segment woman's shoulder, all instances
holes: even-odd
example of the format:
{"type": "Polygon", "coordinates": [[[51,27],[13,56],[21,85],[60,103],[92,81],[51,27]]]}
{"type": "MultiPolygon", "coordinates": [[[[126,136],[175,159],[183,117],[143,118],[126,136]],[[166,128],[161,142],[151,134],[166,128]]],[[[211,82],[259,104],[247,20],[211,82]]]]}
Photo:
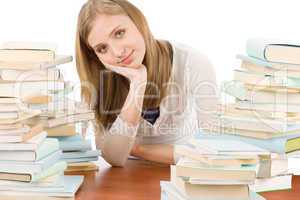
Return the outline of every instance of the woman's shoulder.
{"type": "Polygon", "coordinates": [[[187,70],[189,70],[191,74],[192,73],[197,73],[206,74],[205,71],[210,72],[214,70],[211,62],[208,56],[197,49],[188,45],[182,43],[171,41],[170,42],[171,46],[172,44],[173,52],[173,61],[174,65],[172,66],[179,68],[178,71],[187,70]]]}
{"type": "Polygon", "coordinates": [[[174,41],[170,41],[173,51],[174,60],[176,63],[185,64],[206,64],[210,62],[210,61],[207,55],[199,50],[193,47],[186,44],[174,41]]]}

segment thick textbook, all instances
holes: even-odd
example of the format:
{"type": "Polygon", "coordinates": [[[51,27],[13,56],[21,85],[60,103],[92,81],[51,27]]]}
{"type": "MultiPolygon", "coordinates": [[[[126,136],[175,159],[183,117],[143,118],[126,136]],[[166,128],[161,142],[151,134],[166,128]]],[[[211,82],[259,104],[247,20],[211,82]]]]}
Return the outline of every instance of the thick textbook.
{"type": "Polygon", "coordinates": [[[67,124],[54,127],[50,128],[46,128],[45,131],[47,131],[48,135],[49,136],[56,137],[71,136],[75,136],[77,134],[76,129],[76,124],[72,123],[68,124],[67,124]]]}
{"type": "Polygon", "coordinates": [[[18,70],[1,70],[0,73],[0,77],[2,80],[11,81],[23,80],[26,81],[40,81],[53,80],[57,80],[61,79],[62,74],[61,74],[59,69],[55,68],[49,68],[51,69],[41,70],[22,71],[18,70]]]}
{"type": "Polygon", "coordinates": [[[235,70],[234,71],[234,80],[242,82],[246,84],[256,85],[257,86],[274,87],[293,88],[299,89],[300,87],[300,78],[289,77],[285,76],[278,76],[262,74],[247,71],[243,70],[237,70],[239,69],[235,70]]]}
{"type": "Polygon", "coordinates": [[[26,141],[22,143],[0,143],[0,151],[35,151],[42,143],[46,138],[47,136],[47,134],[44,130],[42,133],[35,136],[27,141],[26,141]]]}
{"type": "Polygon", "coordinates": [[[57,138],[59,141],[60,149],[64,151],[84,151],[91,150],[91,141],[89,140],[85,140],[82,136],[77,134],[78,135],[67,137],[57,137],[57,138]]]}
{"type": "Polygon", "coordinates": [[[216,134],[210,137],[210,134],[205,134],[197,133],[196,135],[196,139],[194,138],[189,140],[189,143],[193,145],[198,150],[203,152],[203,154],[212,155],[252,155],[256,156],[265,155],[270,155],[270,152],[264,148],[263,147],[259,147],[242,141],[232,139],[222,140],[223,135],[218,135],[216,134]]]}
{"type": "Polygon", "coordinates": [[[187,196],[191,197],[200,198],[228,198],[233,197],[237,199],[245,199],[249,197],[249,189],[247,184],[239,184],[235,185],[227,184],[222,185],[204,184],[192,184],[186,181],[180,177],[177,177],[176,172],[176,168],[175,166],[171,166],[171,183],[177,187],[177,189],[187,196]]]}
{"type": "Polygon", "coordinates": [[[36,124],[36,125],[30,128],[28,126],[24,126],[22,129],[18,129],[13,131],[9,130],[5,131],[6,130],[0,130],[0,143],[11,143],[24,142],[30,139],[39,134],[42,134],[43,128],[41,124],[36,124]]]}
{"type": "Polygon", "coordinates": [[[175,145],[174,150],[175,154],[189,158],[199,162],[209,164],[207,165],[222,166],[236,166],[249,165],[258,164],[258,156],[250,156],[244,157],[246,156],[232,155],[204,155],[201,151],[194,148],[189,145],[175,145]]]}
{"type": "Polygon", "coordinates": [[[292,189],[292,174],[283,174],[285,175],[280,175],[268,178],[266,178],[256,179],[254,184],[253,184],[249,186],[252,191],[259,192],[267,192],[283,190],[288,190],[292,189]]]}
{"type": "Polygon", "coordinates": [[[285,136],[266,140],[264,140],[253,138],[236,135],[220,134],[221,133],[209,134],[201,132],[198,132],[195,136],[197,139],[197,141],[202,141],[203,139],[208,140],[216,141],[217,140],[219,141],[218,144],[223,142],[225,144],[227,140],[231,142],[232,141],[234,140],[238,142],[241,142],[249,144],[258,148],[262,148],[268,151],[273,153],[284,154],[289,150],[294,149],[294,151],[299,148],[299,144],[298,146],[300,134],[290,135],[285,136]],[[290,145],[289,143],[290,140],[290,145]]]}
{"type": "MultiPolygon", "coordinates": [[[[272,67],[265,66],[263,63],[255,63],[255,61],[250,61],[250,59],[246,60],[247,58],[243,60],[240,66],[241,69],[256,73],[268,75],[278,76],[287,77],[300,78],[300,74],[299,67],[296,67],[297,69],[298,70],[294,69],[292,70],[286,67],[279,66],[278,65],[276,69],[274,66],[272,67]]],[[[256,58],[251,58],[251,60],[254,59],[256,58]]],[[[240,59],[242,59],[241,57],[240,59]]],[[[286,66],[285,64],[284,66],[286,66]]]]}
{"type": "Polygon", "coordinates": [[[223,166],[223,167],[204,164],[197,161],[185,158],[181,158],[175,167],[176,169],[176,176],[181,177],[188,179],[199,179],[209,181],[233,181],[231,180],[248,181],[252,182],[255,180],[257,169],[258,171],[258,166],[256,165],[229,166],[223,166]]]}
{"type": "Polygon", "coordinates": [[[39,173],[46,169],[50,167],[61,159],[62,152],[59,150],[56,151],[51,153],[42,159],[40,160],[31,162],[27,161],[17,161],[11,160],[13,161],[4,160],[0,160],[0,172],[13,173],[39,173]]]}
{"type": "Polygon", "coordinates": [[[55,58],[55,52],[54,52],[50,50],[45,50],[27,49],[0,49],[0,61],[5,62],[50,62],[54,60],[55,58]]]}
{"type": "Polygon", "coordinates": [[[57,191],[53,190],[54,191],[47,191],[47,188],[39,188],[42,190],[33,192],[17,191],[1,191],[0,197],[2,200],[2,196],[7,196],[7,197],[11,196],[18,197],[22,197],[22,199],[26,198],[27,196],[31,196],[36,198],[39,197],[43,199],[52,199],[48,197],[74,197],[77,191],[83,182],[84,178],[84,176],[66,176],[68,175],[64,176],[64,188],[61,192],[61,190],[57,191]]]}
{"type": "Polygon", "coordinates": [[[243,101],[237,100],[235,104],[235,107],[239,109],[256,110],[259,112],[259,111],[276,112],[295,113],[300,113],[300,109],[299,105],[286,104],[282,104],[264,103],[254,103],[250,101],[243,101]]]}
{"type": "Polygon", "coordinates": [[[264,60],[274,62],[285,63],[296,64],[300,64],[300,43],[289,41],[277,40],[273,39],[253,38],[248,40],[246,46],[246,50],[248,55],[254,57],[264,60]]]}
{"type": "MultiPolygon", "coordinates": [[[[205,198],[207,199],[201,198],[194,198],[186,196],[182,193],[170,182],[165,181],[161,181],[160,183],[161,187],[161,200],[236,200],[231,197],[226,199],[227,198],[218,198],[220,199],[212,198],[205,198]]],[[[237,199],[240,200],[265,200],[265,198],[264,198],[258,194],[250,190],[249,193],[249,197],[245,199],[237,199]]]]}
{"type": "Polygon", "coordinates": [[[91,120],[95,119],[95,113],[93,112],[89,112],[85,113],[71,114],[66,116],[55,118],[49,118],[45,119],[39,118],[34,118],[27,120],[28,124],[31,124],[42,123],[45,128],[50,128],[62,125],[84,121],[91,120]]]}
{"type": "Polygon", "coordinates": [[[257,85],[249,85],[239,81],[229,81],[231,82],[226,82],[224,85],[224,92],[240,100],[245,101],[249,101],[253,103],[260,103],[281,104],[287,104],[285,105],[294,104],[299,105],[300,99],[300,97],[299,92],[295,91],[290,91],[289,89],[283,88],[259,87],[261,86],[257,85]]]}
{"type": "Polygon", "coordinates": [[[54,152],[59,150],[59,144],[57,139],[53,138],[46,138],[42,143],[36,150],[30,151],[22,151],[16,150],[4,151],[0,151],[0,160],[13,161],[37,161],[41,159],[54,152]]]}
{"type": "Polygon", "coordinates": [[[20,80],[16,81],[2,81],[4,80],[0,81],[0,96],[3,97],[13,97],[22,98],[27,96],[31,96],[39,94],[40,95],[48,94],[50,90],[60,90],[64,89],[65,85],[64,81],[59,80],[49,81],[24,81],[20,80]]]}
{"type": "Polygon", "coordinates": [[[72,56],[68,55],[56,55],[54,60],[53,61],[45,62],[20,62],[22,61],[15,62],[17,61],[12,62],[0,61],[0,69],[5,69],[24,70],[41,70],[54,67],[57,65],[64,64],[72,61],[73,60],[72,56]]]}
{"type": "Polygon", "coordinates": [[[0,180],[10,180],[15,181],[32,182],[36,182],[45,178],[56,174],[61,173],[65,170],[67,166],[66,162],[62,161],[61,161],[54,163],[52,166],[46,169],[39,173],[12,173],[0,172],[0,180]]]}
{"type": "Polygon", "coordinates": [[[39,110],[30,110],[30,113],[29,111],[27,112],[20,112],[18,118],[16,119],[1,119],[0,121],[0,125],[6,126],[18,123],[33,117],[38,115],[42,112],[39,110]]]}

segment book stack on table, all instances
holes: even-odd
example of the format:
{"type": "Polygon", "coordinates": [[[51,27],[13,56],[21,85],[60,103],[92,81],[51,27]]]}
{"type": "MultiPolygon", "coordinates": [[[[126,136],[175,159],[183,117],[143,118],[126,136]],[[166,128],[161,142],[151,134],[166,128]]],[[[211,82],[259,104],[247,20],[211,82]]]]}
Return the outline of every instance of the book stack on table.
{"type": "Polygon", "coordinates": [[[220,136],[219,138],[223,140],[230,139],[238,140],[264,148],[268,150],[272,153],[270,157],[261,159],[261,170],[254,186],[255,190],[261,192],[267,191],[291,189],[292,172],[288,168],[288,156],[299,153],[300,147],[300,66],[300,45],[292,42],[286,41],[259,39],[251,39],[247,41],[246,49],[247,55],[238,55],[237,58],[242,61],[239,69],[234,70],[234,80],[226,82],[222,89],[225,94],[225,101],[219,114],[220,124],[205,131],[211,133],[211,137],[220,136]],[[227,97],[234,97],[235,103],[227,103],[227,97]]]}
{"type": "MultiPolygon", "coordinates": [[[[20,97],[21,100],[19,104],[30,109],[41,111],[41,114],[25,121],[27,125],[32,126],[36,124],[42,124],[44,130],[48,133],[48,137],[55,137],[64,143],[62,159],[68,163],[68,171],[97,170],[98,166],[88,161],[96,160],[100,154],[97,150],[92,150],[89,142],[82,137],[78,135],[81,123],[85,123],[95,118],[94,112],[81,103],[71,99],[69,94],[73,93],[73,88],[70,82],[65,81],[62,71],[56,65],[68,63],[72,61],[72,56],[62,55],[56,55],[55,50],[57,45],[42,43],[16,42],[9,42],[3,44],[2,50],[0,50],[0,60],[1,78],[3,83],[12,82],[12,87],[17,92],[12,96],[20,97]],[[83,143],[85,147],[81,149],[83,143]],[[74,145],[75,143],[79,146],[74,145]]],[[[8,89],[6,96],[12,95],[8,89]]]]}
{"type": "Polygon", "coordinates": [[[195,134],[195,138],[188,145],[175,147],[176,153],[181,156],[178,163],[171,168],[171,182],[161,182],[162,194],[162,199],[264,199],[256,193],[277,190],[291,190],[292,173],[289,169],[287,157],[300,155],[300,100],[299,96],[300,90],[300,44],[286,41],[259,39],[249,39],[246,48],[247,55],[240,55],[236,57],[242,61],[240,69],[234,70],[234,80],[225,83],[221,90],[225,94],[222,98],[223,102],[215,116],[217,123],[209,127],[205,127],[195,134]],[[245,174],[251,172],[256,160],[256,172],[252,171],[252,176],[245,180],[245,174]],[[262,149],[255,157],[251,158],[254,149],[262,149]],[[250,156],[248,160],[244,157],[236,157],[237,155],[250,156]],[[234,102],[228,102],[233,96],[234,102]]]}
{"type": "Polygon", "coordinates": [[[292,42],[260,39],[251,39],[247,41],[246,49],[247,55],[239,55],[236,57],[242,61],[240,69],[234,70],[234,80],[226,82],[221,90],[224,92],[224,103],[221,107],[218,117],[220,123],[205,129],[197,135],[198,139],[238,140],[263,148],[271,152],[270,156],[260,159],[260,168],[255,183],[251,188],[257,192],[262,192],[278,190],[286,190],[291,189],[292,173],[289,169],[288,162],[288,155],[295,154],[300,150],[300,136],[299,132],[300,128],[300,100],[299,96],[300,88],[300,64],[299,55],[300,46],[292,42]],[[227,102],[228,97],[233,97],[235,100],[234,104],[227,102]]]}
{"type": "Polygon", "coordinates": [[[92,147],[91,140],[89,140],[85,139],[82,135],[78,134],[77,134],[73,136],[55,137],[59,140],[60,148],[63,152],[62,156],[62,160],[66,161],[68,164],[68,168],[65,170],[69,172],[80,171],[94,171],[98,170],[98,166],[93,162],[91,161],[97,161],[101,153],[99,150],[93,150],[92,147]]]}
{"type": "Polygon", "coordinates": [[[203,139],[199,140],[196,138],[191,140],[185,145],[175,145],[175,152],[180,158],[176,165],[171,165],[171,178],[170,182],[161,182],[161,199],[167,200],[168,199],[176,200],[187,199],[196,200],[200,199],[211,200],[235,200],[260,200],[265,199],[250,189],[250,184],[254,184],[259,167],[259,157],[269,156],[269,152],[263,149],[243,142],[235,141],[227,141],[203,139]]]}
{"type": "Polygon", "coordinates": [[[56,138],[47,138],[47,130],[44,121],[35,120],[45,117],[46,111],[42,109],[36,109],[31,105],[45,104],[57,101],[61,95],[61,91],[65,91],[66,86],[56,65],[66,63],[72,60],[71,56],[56,55],[54,45],[43,43],[19,42],[9,42],[3,44],[0,49],[0,199],[35,199],[39,198],[44,199],[74,199],[75,194],[83,181],[83,176],[65,176],[63,171],[67,168],[67,163],[61,159],[62,153],[60,149],[59,142],[56,138]]]}

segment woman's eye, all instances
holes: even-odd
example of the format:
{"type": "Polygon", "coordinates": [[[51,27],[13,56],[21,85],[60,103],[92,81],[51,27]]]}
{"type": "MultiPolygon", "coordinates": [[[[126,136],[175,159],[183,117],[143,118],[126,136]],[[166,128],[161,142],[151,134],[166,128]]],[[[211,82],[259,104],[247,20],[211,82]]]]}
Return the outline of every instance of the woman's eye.
{"type": "Polygon", "coordinates": [[[105,45],[102,46],[97,49],[97,53],[98,52],[102,54],[107,52],[107,46],[105,45]]]}
{"type": "Polygon", "coordinates": [[[125,34],[125,30],[123,29],[119,30],[115,33],[116,38],[120,38],[125,34]]]}

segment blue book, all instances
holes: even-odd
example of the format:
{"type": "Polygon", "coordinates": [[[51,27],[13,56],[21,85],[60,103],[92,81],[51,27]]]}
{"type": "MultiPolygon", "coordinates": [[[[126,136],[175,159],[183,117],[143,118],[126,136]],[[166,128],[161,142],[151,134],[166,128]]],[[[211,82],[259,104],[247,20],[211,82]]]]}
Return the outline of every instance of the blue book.
{"type": "Polygon", "coordinates": [[[44,179],[50,176],[52,176],[60,173],[60,174],[66,169],[67,165],[68,164],[64,161],[58,161],[48,168],[38,173],[31,173],[33,172],[27,173],[12,173],[0,172],[0,180],[22,181],[25,182],[36,182],[44,179]]]}
{"type": "Polygon", "coordinates": [[[291,41],[268,39],[258,38],[248,39],[246,46],[246,50],[247,54],[251,57],[254,57],[263,60],[278,63],[300,64],[299,51],[300,47],[300,43],[291,41]]]}
{"type": "Polygon", "coordinates": [[[79,158],[73,158],[61,159],[68,163],[72,163],[85,162],[96,161],[98,160],[98,156],[93,157],[79,158]]]}
{"type": "Polygon", "coordinates": [[[59,144],[57,139],[53,138],[46,138],[42,143],[37,149],[38,150],[30,151],[0,151],[0,160],[13,161],[37,161],[42,159],[54,152],[59,150],[59,144]]]}
{"type": "Polygon", "coordinates": [[[81,158],[96,157],[100,156],[101,154],[102,153],[98,150],[88,150],[90,151],[85,151],[69,152],[65,152],[62,154],[62,158],[65,159],[81,158]]]}
{"type": "Polygon", "coordinates": [[[235,198],[234,197],[229,199],[227,198],[212,198],[214,197],[208,198],[194,198],[186,196],[179,191],[171,182],[166,181],[162,181],[160,182],[161,190],[161,200],[265,200],[265,198],[264,198],[258,194],[250,190],[249,192],[249,196],[250,197],[241,199],[235,198]]]}
{"type": "Polygon", "coordinates": [[[34,162],[26,161],[10,161],[0,160],[0,172],[15,173],[39,173],[53,165],[54,163],[58,162],[61,158],[62,153],[61,150],[58,150],[50,154],[44,158],[38,161],[32,161],[34,162]]]}
{"type": "Polygon", "coordinates": [[[264,60],[258,58],[245,55],[239,54],[235,57],[238,59],[243,60],[241,61],[246,61],[256,65],[272,68],[277,69],[284,69],[284,67],[289,67],[287,68],[291,69],[290,66],[294,67],[294,69],[298,69],[299,70],[300,65],[287,64],[281,63],[277,63],[264,60]]]}
{"type": "Polygon", "coordinates": [[[195,138],[200,140],[202,139],[221,140],[221,141],[228,140],[232,140],[241,141],[267,150],[274,153],[285,154],[286,152],[286,144],[289,139],[297,138],[300,137],[300,134],[283,136],[283,137],[274,138],[266,140],[259,139],[247,137],[236,135],[230,135],[221,133],[217,133],[213,134],[214,133],[209,134],[200,131],[196,135],[195,133],[195,138]]]}
{"type": "Polygon", "coordinates": [[[61,150],[65,152],[66,151],[84,151],[91,150],[91,142],[90,140],[86,140],[80,135],[76,135],[74,136],[58,137],[54,137],[57,138],[59,141],[59,145],[61,150]]]}
{"type": "Polygon", "coordinates": [[[7,191],[1,191],[0,197],[1,199],[7,197],[11,198],[12,199],[23,199],[29,196],[39,198],[41,199],[49,197],[74,197],[79,188],[83,182],[84,178],[84,176],[64,176],[64,183],[63,188],[54,189],[48,188],[39,188],[34,190],[36,191],[20,191],[14,190],[16,191],[11,191],[5,190],[7,191]]]}

